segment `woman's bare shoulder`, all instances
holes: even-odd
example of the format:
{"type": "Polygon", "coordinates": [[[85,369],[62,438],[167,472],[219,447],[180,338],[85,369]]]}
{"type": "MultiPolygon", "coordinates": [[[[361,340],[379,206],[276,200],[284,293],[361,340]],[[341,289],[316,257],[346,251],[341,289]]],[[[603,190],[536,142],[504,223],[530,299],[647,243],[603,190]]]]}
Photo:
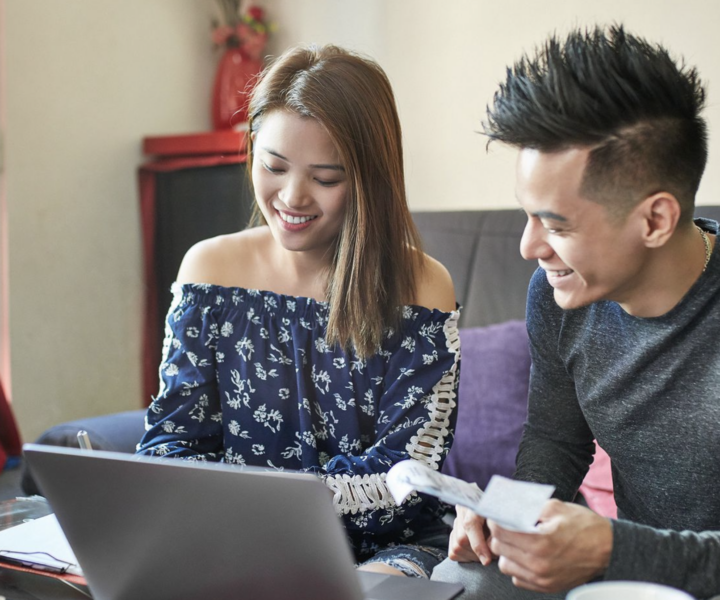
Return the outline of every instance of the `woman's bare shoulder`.
{"type": "Polygon", "coordinates": [[[263,249],[268,242],[269,232],[268,227],[255,227],[231,234],[223,235],[201,241],[190,248],[183,259],[177,277],[178,283],[202,283],[229,286],[246,287],[244,280],[251,279],[256,270],[261,268],[259,262],[264,253],[263,249]]]}
{"type": "Polygon", "coordinates": [[[456,310],[456,299],[452,279],[449,272],[443,264],[428,255],[424,255],[424,267],[420,272],[417,285],[416,297],[414,304],[431,309],[436,309],[448,312],[456,310]]]}

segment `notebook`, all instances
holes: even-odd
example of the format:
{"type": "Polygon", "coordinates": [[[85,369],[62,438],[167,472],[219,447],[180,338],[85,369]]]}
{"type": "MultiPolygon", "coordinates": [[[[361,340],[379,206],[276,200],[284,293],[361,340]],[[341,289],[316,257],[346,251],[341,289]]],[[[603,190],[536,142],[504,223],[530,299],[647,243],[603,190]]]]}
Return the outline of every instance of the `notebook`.
{"type": "Polygon", "coordinates": [[[451,600],[463,590],[461,585],[357,572],[344,530],[333,509],[331,492],[316,476],[298,473],[274,472],[215,463],[198,463],[109,452],[26,444],[23,449],[28,465],[49,502],[78,561],[95,600],[121,600],[145,598],[176,600],[204,598],[224,599],[363,600],[451,600]]]}

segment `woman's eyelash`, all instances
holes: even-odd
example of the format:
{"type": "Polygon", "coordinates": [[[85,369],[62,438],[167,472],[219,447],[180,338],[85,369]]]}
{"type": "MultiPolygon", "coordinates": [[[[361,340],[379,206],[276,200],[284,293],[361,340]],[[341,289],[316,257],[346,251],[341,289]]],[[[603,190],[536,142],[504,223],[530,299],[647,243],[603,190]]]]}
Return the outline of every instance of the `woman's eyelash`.
{"type": "Polygon", "coordinates": [[[277,169],[272,167],[266,163],[263,162],[262,165],[265,169],[271,173],[278,173],[284,171],[281,169],[277,169]]]}
{"type": "MultiPolygon", "coordinates": [[[[264,169],[273,174],[278,174],[283,173],[286,171],[281,168],[274,168],[268,164],[261,161],[261,163],[264,169]]],[[[315,181],[322,186],[327,187],[331,187],[336,185],[341,182],[338,180],[324,180],[316,178],[315,181]]]]}

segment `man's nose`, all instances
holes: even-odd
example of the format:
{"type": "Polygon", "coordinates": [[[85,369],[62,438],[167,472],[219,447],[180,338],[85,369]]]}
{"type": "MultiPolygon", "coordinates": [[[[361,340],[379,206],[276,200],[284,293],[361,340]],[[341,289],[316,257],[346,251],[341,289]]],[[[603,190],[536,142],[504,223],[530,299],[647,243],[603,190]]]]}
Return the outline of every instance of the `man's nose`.
{"type": "Polygon", "coordinates": [[[527,260],[532,260],[545,259],[552,255],[553,251],[546,238],[547,232],[537,218],[529,217],[526,225],[524,229],[520,244],[520,252],[523,258],[527,260]]]}

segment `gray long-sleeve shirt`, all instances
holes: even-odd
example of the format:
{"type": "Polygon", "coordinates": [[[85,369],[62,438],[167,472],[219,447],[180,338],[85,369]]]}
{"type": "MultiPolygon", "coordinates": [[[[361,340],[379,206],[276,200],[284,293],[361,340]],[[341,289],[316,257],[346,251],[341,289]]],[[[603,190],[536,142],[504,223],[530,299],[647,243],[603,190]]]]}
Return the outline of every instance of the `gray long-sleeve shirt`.
{"type": "MultiPolygon", "coordinates": [[[[558,499],[572,500],[592,460],[595,437],[611,458],[615,495],[620,519],[613,521],[613,551],[605,579],[646,580],[681,588],[701,599],[720,593],[720,350],[720,249],[717,244],[706,270],[676,307],[659,318],[637,318],[626,313],[617,303],[604,301],[579,309],[564,311],[557,306],[543,270],[539,269],[531,281],[528,298],[527,320],[533,363],[531,377],[528,418],[518,456],[516,478],[555,484],[558,499]]],[[[716,234],[718,226],[714,221],[696,220],[704,228],[716,234]]]]}

